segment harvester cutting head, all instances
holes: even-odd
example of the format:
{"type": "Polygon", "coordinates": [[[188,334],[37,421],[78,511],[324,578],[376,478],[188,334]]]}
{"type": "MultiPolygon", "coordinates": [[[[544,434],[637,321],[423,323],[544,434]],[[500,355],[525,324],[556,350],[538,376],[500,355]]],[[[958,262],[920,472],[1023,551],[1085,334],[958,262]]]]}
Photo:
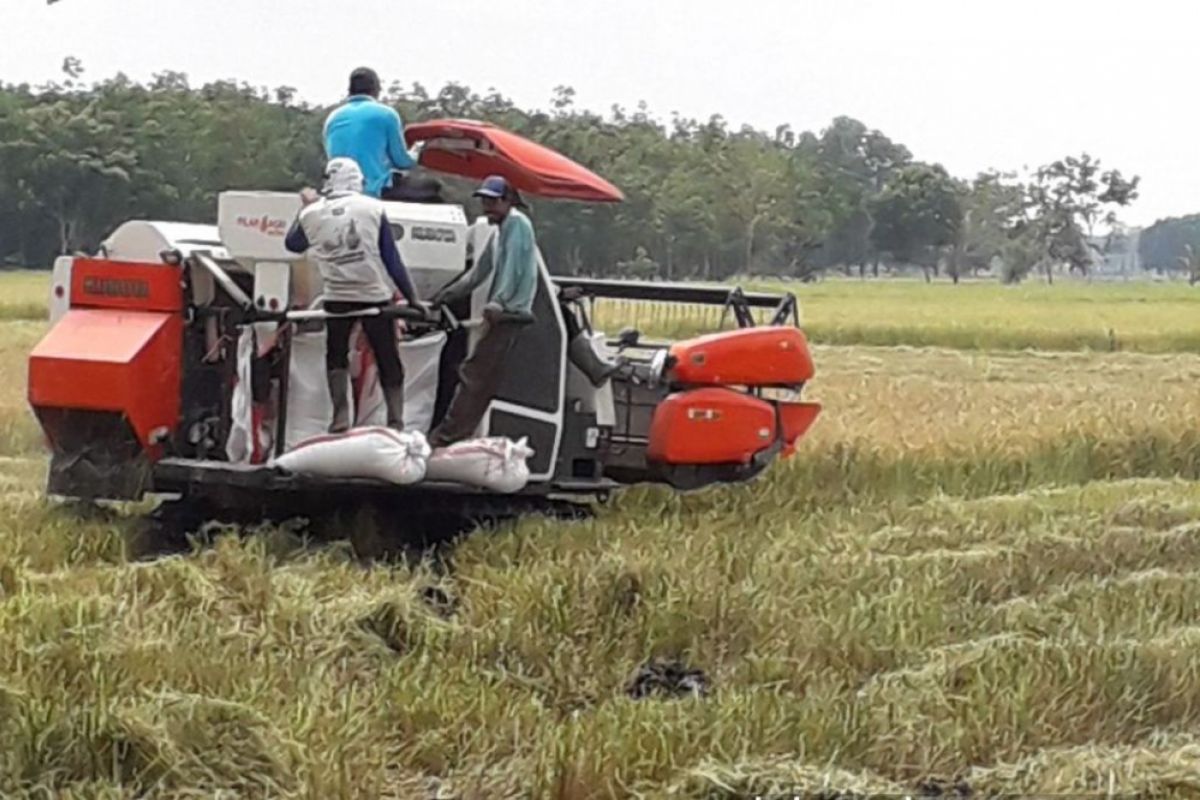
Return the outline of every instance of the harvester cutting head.
{"type": "MultiPolygon", "coordinates": [[[[322,481],[286,473],[273,465],[276,458],[329,426],[330,403],[324,373],[324,331],[320,276],[306,260],[287,251],[281,242],[301,202],[292,194],[229,191],[220,197],[216,227],[130,222],[118,229],[94,258],[61,258],[55,267],[51,303],[52,328],[29,357],[29,398],[52,450],[49,492],[74,497],[123,499],[164,492],[221,497],[221,503],[251,505],[287,495],[329,504],[371,495],[421,498],[421,507],[481,498],[478,488],[428,483],[400,486],[361,480],[322,481]]],[[[540,257],[532,323],[522,329],[508,370],[476,433],[526,441],[532,449],[529,483],[508,504],[567,495],[600,495],[626,484],[650,481],[687,489],[753,477],[776,458],[788,456],[819,414],[819,406],[798,399],[814,368],[791,294],[742,293],[739,289],[553,277],[540,257]],[[591,327],[595,303],[634,301],[715,308],[735,321],[738,329],[676,341],[648,341],[634,329],[608,337],[591,327]],[[621,367],[597,384],[571,352],[583,336],[601,358],[622,354],[621,367]],[[765,325],[756,325],[755,313],[770,315],[765,325]]],[[[410,127],[410,140],[425,138],[422,164],[467,177],[496,172],[529,197],[618,201],[621,194],[603,180],[552,151],[490,126],[448,121],[410,127]]],[[[400,346],[406,374],[406,427],[426,432],[439,421],[456,386],[458,366],[473,343],[488,288],[486,283],[459,306],[439,308],[429,319],[400,306],[385,313],[406,320],[400,346]]],[[[496,232],[483,218],[471,223],[457,204],[385,203],[398,248],[421,297],[431,297],[491,248],[496,232]]],[[[356,425],[374,425],[384,412],[370,357],[362,351],[354,356],[356,425]]]]}

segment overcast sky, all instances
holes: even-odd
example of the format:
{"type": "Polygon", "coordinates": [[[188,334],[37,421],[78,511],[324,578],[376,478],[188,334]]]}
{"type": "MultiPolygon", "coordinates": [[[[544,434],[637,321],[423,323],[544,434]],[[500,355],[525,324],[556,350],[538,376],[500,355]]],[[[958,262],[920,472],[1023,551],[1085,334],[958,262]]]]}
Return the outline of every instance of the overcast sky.
{"type": "Polygon", "coordinates": [[[575,87],[579,105],[597,110],[644,101],[664,120],[673,111],[702,118],[717,112],[734,124],[819,130],[840,113],[856,117],[910,147],[919,159],[937,161],[964,178],[984,168],[1021,169],[1086,149],[1108,165],[1143,177],[1142,198],[1123,217],[1136,224],[1200,210],[1200,104],[1195,87],[1200,65],[1200,6],[1187,0],[745,0],[426,0],[58,0],[0,0],[0,78],[11,82],[57,79],[64,56],[80,57],[89,80],[122,72],[140,79],[167,68],[184,72],[194,81],[234,77],[264,86],[290,85],[311,102],[334,102],[344,91],[348,71],[361,63],[374,66],[385,80],[419,81],[433,90],[454,79],[481,91],[494,87],[524,106],[546,107],[554,86],[575,87]]]}

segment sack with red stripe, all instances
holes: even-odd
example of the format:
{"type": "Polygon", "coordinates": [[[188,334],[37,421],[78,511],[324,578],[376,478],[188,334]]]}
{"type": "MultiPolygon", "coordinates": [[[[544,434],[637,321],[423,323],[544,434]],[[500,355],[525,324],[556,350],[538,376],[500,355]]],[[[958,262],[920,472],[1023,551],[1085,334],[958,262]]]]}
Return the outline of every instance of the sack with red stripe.
{"type": "Polygon", "coordinates": [[[319,477],[373,479],[401,485],[418,483],[425,478],[427,461],[431,452],[428,442],[420,432],[401,432],[385,427],[354,428],[346,433],[316,436],[304,441],[275,461],[275,465],[289,472],[319,477]]]}
{"type": "Polygon", "coordinates": [[[534,454],[525,437],[516,442],[504,437],[490,437],[463,441],[435,450],[429,458],[426,467],[426,480],[458,483],[486,489],[500,493],[514,493],[523,488],[529,480],[528,459],[534,454]]]}

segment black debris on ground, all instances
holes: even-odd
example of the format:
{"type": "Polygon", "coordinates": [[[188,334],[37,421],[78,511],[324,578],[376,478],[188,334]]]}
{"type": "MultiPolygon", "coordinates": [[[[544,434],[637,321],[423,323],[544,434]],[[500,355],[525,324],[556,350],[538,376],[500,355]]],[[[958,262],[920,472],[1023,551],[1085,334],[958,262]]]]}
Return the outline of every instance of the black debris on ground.
{"type": "Polygon", "coordinates": [[[960,778],[952,780],[934,777],[929,777],[918,782],[915,787],[921,797],[934,798],[967,798],[973,796],[973,790],[967,782],[960,778]]]}
{"type": "Polygon", "coordinates": [[[710,692],[709,681],[704,672],[698,669],[689,668],[677,660],[653,660],[640,668],[626,689],[627,695],[634,699],[643,699],[656,696],[670,698],[695,697],[707,697],[710,692]]]}
{"type": "Polygon", "coordinates": [[[420,595],[423,601],[430,610],[438,616],[444,619],[454,616],[458,609],[459,602],[457,598],[449,594],[446,590],[434,585],[426,585],[420,590],[420,595]]]}

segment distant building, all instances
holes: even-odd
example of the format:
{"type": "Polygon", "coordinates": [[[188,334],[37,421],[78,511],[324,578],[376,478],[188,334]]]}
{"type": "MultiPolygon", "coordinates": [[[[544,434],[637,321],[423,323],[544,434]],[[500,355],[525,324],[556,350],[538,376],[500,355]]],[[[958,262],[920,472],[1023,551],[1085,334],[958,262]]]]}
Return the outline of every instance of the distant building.
{"type": "Polygon", "coordinates": [[[1138,227],[1116,226],[1109,235],[1089,237],[1088,243],[1093,253],[1093,261],[1092,272],[1098,275],[1137,277],[1142,268],[1139,252],[1139,242],[1142,229],[1138,227]]]}

